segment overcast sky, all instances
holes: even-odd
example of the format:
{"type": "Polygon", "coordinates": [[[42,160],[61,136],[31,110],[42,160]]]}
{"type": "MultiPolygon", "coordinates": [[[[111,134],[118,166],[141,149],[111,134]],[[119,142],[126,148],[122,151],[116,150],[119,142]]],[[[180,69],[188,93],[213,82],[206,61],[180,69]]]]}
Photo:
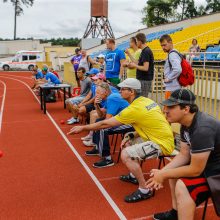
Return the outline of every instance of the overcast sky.
{"type": "MultiPolygon", "coordinates": [[[[77,37],[81,38],[82,37],[90,18],[90,0],[35,0],[34,5],[29,8],[24,7],[24,14],[18,17],[17,22],[17,37],[21,37],[28,38],[26,37],[40,38],[77,37]]],[[[116,38],[117,37],[124,35],[145,27],[141,22],[142,15],[141,11],[146,4],[146,0],[108,0],[109,4],[109,20],[116,38]]],[[[0,1],[0,38],[13,38],[13,33],[14,11],[11,2],[5,3],[1,0],[0,1]]],[[[198,4],[204,4],[206,0],[194,0],[198,4]]]]}

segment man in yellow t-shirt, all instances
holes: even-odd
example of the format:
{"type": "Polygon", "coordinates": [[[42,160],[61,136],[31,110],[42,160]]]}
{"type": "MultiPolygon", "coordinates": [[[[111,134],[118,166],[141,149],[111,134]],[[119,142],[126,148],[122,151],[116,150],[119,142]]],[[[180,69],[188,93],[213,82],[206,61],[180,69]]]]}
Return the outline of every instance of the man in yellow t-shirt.
{"type": "Polygon", "coordinates": [[[120,180],[136,184],[140,184],[138,190],[124,198],[126,202],[136,202],[150,198],[153,194],[151,190],[146,187],[146,183],[140,166],[139,161],[148,158],[156,157],[160,154],[171,154],[174,148],[174,140],[171,128],[160,108],[153,100],[138,95],[141,93],[141,84],[139,80],[132,78],[128,78],[118,85],[121,89],[121,96],[131,104],[114,117],[93,124],[81,126],[75,126],[70,130],[69,134],[75,133],[79,133],[83,131],[94,130],[98,130],[111,127],[118,126],[125,124],[129,124],[133,126],[136,132],[134,133],[128,133],[123,141],[128,140],[132,141],[137,138],[141,139],[141,143],[126,147],[122,151],[121,157],[123,162],[127,167],[130,172],[128,175],[121,175],[120,180]]]}

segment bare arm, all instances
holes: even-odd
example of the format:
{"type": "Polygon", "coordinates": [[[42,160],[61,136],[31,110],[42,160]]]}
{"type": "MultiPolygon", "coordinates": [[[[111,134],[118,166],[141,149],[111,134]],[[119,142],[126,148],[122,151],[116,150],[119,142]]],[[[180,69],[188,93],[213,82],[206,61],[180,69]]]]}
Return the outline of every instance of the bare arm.
{"type": "Polygon", "coordinates": [[[91,89],[89,92],[80,104],[82,105],[86,105],[84,104],[91,99],[92,94],[91,89]]]}
{"type": "Polygon", "coordinates": [[[114,117],[109,118],[111,119],[106,119],[99,122],[97,122],[92,124],[81,126],[74,126],[70,131],[68,134],[74,134],[79,133],[83,131],[89,131],[100,130],[106,128],[115,127],[113,126],[118,126],[122,125],[121,123],[117,121],[114,117]]]}
{"type": "Polygon", "coordinates": [[[142,71],[148,71],[149,67],[149,62],[144,62],[143,66],[141,66],[133,62],[129,64],[128,67],[131,68],[135,68],[142,71]]]}
{"type": "Polygon", "coordinates": [[[106,114],[104,113],[106,112],[102,110],[104,109],[101,109],[98,103],[94,103],[96,111],[99,117],[100,118],[104,118],[106,114]]]}
{"type": "Polygon", "coordinates": [[[126,49],[125,52],[129,57],[132,62],[136,64],[138,64],[138,60],[135,59],[132,55],[128,49],[126,49]]]}
{"type": "Polygon", "coordinates": [[[91,64],[97,64],[96,60],[95,62],[89,55],[88,60],[91,64]]]}
{"type": "Polygon", "coordinates": [[[181,165],[181,162],[184,163],[184,159],[186,163],[187,161],[183,154],[179,156],[180,161],[177,162],[178,156],[170,166],[166,166],[163,170],[153,170],[151,174],[152,178],[150,178],[147,182],[147,187],[149,188],[153,188],[157,189],[161,188],[164,181],[164,180],[169,179],[177,179],[183,177],[195,177],[200,175],[204,170],[210,154],[210,150],[209,152],[205,152],[193,154],[191,156],[191,161],[189,165],[185,164],[181,165]],[[182,162],[181,160],[182,157],[182,162]],[[174,168],[171,167],[173,166],[174,168]]]}
{"type": "Polygon", "coordinates": [[[124,65],[125,59],[121,59],[123,60],[120,60],[120,76],[123,76],[124,70],[123,63],[124,65]]]}
{"type": "Polygon", "coordinates": [[[174,159],[163,168],[163,170],[167,169],[171,169],[186,165],[187,164],[189,163],[191,155],[190,157],[190,150],[188,144],[184,142],[180,142],[180,151],[178,155],[174,157],[174,159]]]}

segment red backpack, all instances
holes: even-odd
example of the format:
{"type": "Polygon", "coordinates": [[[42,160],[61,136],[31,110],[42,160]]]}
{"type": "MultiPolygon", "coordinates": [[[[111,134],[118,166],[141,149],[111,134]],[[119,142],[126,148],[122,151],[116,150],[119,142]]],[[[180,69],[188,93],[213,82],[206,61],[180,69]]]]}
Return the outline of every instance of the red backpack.
{"type": "MultiPolygon", "coordinates": [[[[179,77],[178,78],[179,84],[184,87],[188,86],[189,85],[193,85],[194,83],[195,78],[194,75],[191,65],[187,62],[183,55],[174,50],[169,53],[170,55],[170,53],[174,52],[178,54],[181,58],[182,59],[181,63],[182,71],[179,77]]],[[[168,56],[168,60],[170,67],[171,69],[172,67],[172,65],[169,60],[169,55],[168,56]]]]}

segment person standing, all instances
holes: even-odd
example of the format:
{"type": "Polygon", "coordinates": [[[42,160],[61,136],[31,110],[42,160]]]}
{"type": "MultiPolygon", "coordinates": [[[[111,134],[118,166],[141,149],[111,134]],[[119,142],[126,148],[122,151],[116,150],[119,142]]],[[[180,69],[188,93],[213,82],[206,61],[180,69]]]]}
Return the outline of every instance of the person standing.
{"type": "MultiPolygon", "coordinates": [[[[135,60],[136,63],[139,59],[141,52],[141,48],[140,50],[137,46],[137,42],[135,37],[131,37],[130,40],[130,48],[126,49],[125,52],[126,53],[128,57],[124,63],[123,67],[128,67],[129,63],[133,61],[131,60],[135,60]]],[[[136,78],[136,68],[127,68],[127,78],[136,78]]]]}
{"type": "Polygon", "coordinates": [[[178,81],[178,77],[179,77],[182,71],[181,63],[182,59],[179,54],[178,51],[173,48],[173,44],[172,39],[169,35],[163,35],[160,39],[160,44],[162,48],[165,53],[168,53],[168,57],[165,62],[164,69],[164,75],[165,95],[165,99],[167,99],[170,97],[171,93],[177,89],[180,89],[181,87],[178,81]]]}
{"type": "Polygon", "coordinates": [[[86,73],[90,71],[91,68],[92,70],[92,66],[95,64],[97,64],[88,54],[87,56],[87,51],[83,49],[82,51],[81,49],[81,53],[82,57],[79,64],[79,67],[84,67],[86,71],[86,73]]]}
{"type": "Polygon", "coordinates": [[[79,79],[77,75],[77,72],[81,58],[82,58],[81,53],[81,52],[80,48],[76,48],[75,51],[75,53],[76,55],[72,57],[71,62],[73,65],[74,72],[75,74],[75,78],[77,82],[78,87],[80,87],[80,84],[79,79]]]}
{"type": "Polygon", "coordinates": [[[115,40],[111,38],[106,40],[106,46],[108,50],[108,51],[106,54],[105,60],[106,64],[105,73],[106,71],[106,79],[112,83],[114,85],[118,85],[116,84],[120,83],[120,78],[122,78],[124,71],[123,63],[125,60],[125,55],[123,51],[116,48],[115,41],[115,40]]]}
{"type": "Polygon", "coordinates": [[[148,95],[151,90],[152,82],[154,75],[154,58],[153,54],[151,50],[146,44],[146,37],[144,33],[138,33],[136,36],[137,44],[138,48],[139,48],[142,50],[138,61],[134,59],[132,59],[132,61],[129,65],[128,63],[128,68],[136,68],[136,78],[141,82],[141,86],[142,90],[141,91],[141,95],[145,97],[148,97],[148,95]]]}

